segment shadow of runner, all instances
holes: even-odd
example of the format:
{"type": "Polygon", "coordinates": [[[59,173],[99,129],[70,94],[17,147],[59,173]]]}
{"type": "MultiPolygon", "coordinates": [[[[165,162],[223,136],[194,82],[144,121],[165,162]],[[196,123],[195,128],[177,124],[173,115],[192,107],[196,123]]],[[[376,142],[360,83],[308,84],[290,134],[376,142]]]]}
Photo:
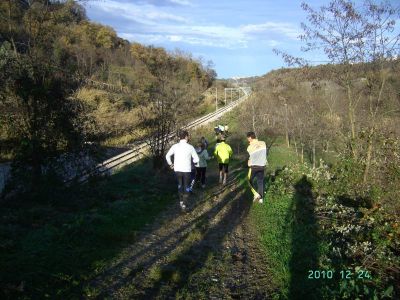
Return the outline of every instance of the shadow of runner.
{"type": "Polygon", "coordinates": [[[324,279],[309,279],[309,270],[318,270],[319,250],[318,225],[315,215],[315,200],[312,193],[312,185],[305,175],[295,184],[295,192],[292,203],[287,215],[288,227],[291,221],[291,232],[292,254],[289,265],[291,276],[289,290],[289,299],[322,299],[318,288],[324,279]]]}
{"type": "Polygon", "coordinates": [[[139,298],[146,299],[151,299],[159,297],[164,298],[174,297],[179,290],[188,285],[191,275],[201,270],[205,265],[210,254],[214,254],[219,255],[222,251],[224,238],[234,230],[247,216],[252,202],[243,198],[243,193],[237,194],[236,190],[226,195],[222,201],[224,204],[219,211],[226,208],[226,211],[219,220],[212,219],[212,216],[203,216],[203,220],[207,228],[203,228],[203,235],[201,239],[193,242],[188,248],[183,251],[168,263],[162,266],[160,278],[153,281],[151,285],[145,289],[139,298]],[[214,221],[216,221],[214,225],[207,227],[214,221]]]}
{"type": "MultiPolygon", "coordinates": [[[[199,201],[194,204],[193,211],[200,210],[200,214],[191,220],[187,220],[187,222],[183,222],[176,228],[168,233],[168,235],[161,237],[147,243],[145,247],[138,246],[137,249],[132,249],[133,253],[128,256],[112,267],[106,270],[93,281],[90,286],[104,290],[97,296],[98,300],[128,285],[134,277],[136,282],[138,277],[142,276],[142,272],[152,267],[155,263],[175,250],[179,245],[185,241],[192,230],[197,225],[212,219],[219,214],[234,196],[236,190],[230,190],[229,194],[209,209],[202,211],[201,204],[205,202],[236,185],[238,175],[235,175],[228,183],[225,187],[213,192],[206,198],[199,201]],[[110,276],[116,276],[114,284],[109,281],[110,276]],[[124,271],[130,269],[129,274],[124,275],[124,271]]],[[[184,215],[178,214],[177,218],[183,218],[190,217],[190,214],[184,215]]],[[[143,238],[144,240],[146,235],[152,233],[147,231],[143,238]]]]}

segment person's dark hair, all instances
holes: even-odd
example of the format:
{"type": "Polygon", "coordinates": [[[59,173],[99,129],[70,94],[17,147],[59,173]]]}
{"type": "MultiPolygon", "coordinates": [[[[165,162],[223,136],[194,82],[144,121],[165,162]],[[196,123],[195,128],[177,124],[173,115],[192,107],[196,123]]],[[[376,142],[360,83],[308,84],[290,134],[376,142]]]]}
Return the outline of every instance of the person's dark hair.
{"type": "Polygon", "coordinates": [[[179,132],[179,137],[180,139],[184,139],[189,136],[188,131],[184,130],[183,130],[179,132]]]}
{"type": "Polygon", "coordinates": [[[251,137],[252,139],[256,139],[256,136],[254,132],[251,131],[247,133],[247,137],[251,137]]]}

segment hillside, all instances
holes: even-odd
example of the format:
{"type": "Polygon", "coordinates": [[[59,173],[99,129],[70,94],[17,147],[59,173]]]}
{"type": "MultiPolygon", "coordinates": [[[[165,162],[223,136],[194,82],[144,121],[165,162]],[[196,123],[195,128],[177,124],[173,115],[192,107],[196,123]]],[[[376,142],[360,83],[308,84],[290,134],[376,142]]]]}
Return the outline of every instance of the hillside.
{"type": "MultiPolygon", "coordinates": [[[[140,134],[140,123],[147,120],[147,116],[140,117],[139,111],[143,111],[162,92],[164,98],[169,91],[156,90],[162,80],[169,85],[169,90],[185,86],[185,90],[181,92],[187,106],[201,107],[203,93],[212,83],[215,77],[215,71],[205,66],[201,62],[182,52],[169,53],[164,49],[132,43],[118,37],[113,28],[94,23],[87,19],[84,8],[74,0],[63,3],[46,4],[39,1],[31,3],[12,2],[11,7],[4,1],[0,7],[2,15],[7,15],[10,11],[12,18],[11,24],[3,19],[0,23],[3,59],[13,60],[12,54],[19,53],[15,63],[22,59],[46,62],[53,68],[61,67],[72,77],[65,91],[68,96],[78,100],[83,107],[80,113],[85,115],[86,119],[83,124],[87,131],[85,133],[91,141],[97,141],[101,143],[124,142],[128,140],[127,135],[133,137],[140,134]],[[25,17],[42,27],[40,34],[22,23],[25,17]],[[27,48],[25,43],[26,39],[35,39],[35,44],[27,48]],[[41,19],[35,14],[41,10],[48,12],[41,19]],[[165,76],[172,78],[175,82],[168,80],[165,76]],[[42,59],[46,55],[46,60],[42,59]]],[[[2,149],[0,149],[3,156],[15,156],[15,145],[24,133],[15,132],[16,120],[1,127],[2,149]]],[[[0,107],[3,112],[6,106],[9,113],[17,113],[16,109],[4,99],[0,107]]],[[[13,75],[6,71],[8,78],[3,78],[4,82],[12,80],[13,75]]],[[[199,112],[191,109],[187,119],[199,112]]],[[[3,90],[3,94],[11,91],[3,90]]],[[[5,98],[12,94],[4,94],[5,98]]],[[[15,81],[18,75],[14,73],[15,81]]]]}
{"type": "MultiPolygon", "coordinates": [[[[91,168],[93,163],[101,157],[104,147],[125,145],[135,140],[160,134],[165,135],[192,119],[211,109],[205,101],[203,93],[211,86],[217,75],[210,66],[181,51],[169,52],[160,47],[143,45],[120,38],[111,27],[91,22],[87,17],[83,6],[76,1],[3,1],[0,5],[0,14],[9,17],[0,19],[0,67],[1,71],[0,106],[0,161],[13,161],[13,177],[27,187],[39,185],[42,178],[45,187],[49,182],[42,177],[62,177],[67,171],[63,160],[76,164],[75,169],[91,168]],[[25,169],[33,170],[26,174],[25,169]]],[[[16,181],[13,186],[20,185],[16,181]]]]}

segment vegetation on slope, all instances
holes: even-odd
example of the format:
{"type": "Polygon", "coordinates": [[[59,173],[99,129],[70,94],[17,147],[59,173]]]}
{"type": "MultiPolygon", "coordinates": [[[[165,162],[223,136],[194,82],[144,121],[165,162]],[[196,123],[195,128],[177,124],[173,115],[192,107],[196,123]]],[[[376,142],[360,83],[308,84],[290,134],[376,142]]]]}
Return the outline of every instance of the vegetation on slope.
{"type": "MultiPolygon", "coordinates": [[[[211,62],[206,65],[188,54],[177,51],[171,54],[162,48],[132,43],[118,37],[112,28],[91,22],[87,19],[84,8],[76,1],[26,1],[3,1],[0,5],[0,66],[0,157],[14,160],[12,171],[14,181],[10,183],[6,193],[23,187],[28,194],[34,187],[49,186],[51,181],[62,184],[62,179],[78,172],[72,170],[91,168],[99,154],[99,145],[121,145],[143,137],[163,136],[171,132],[204,110],[202,93],[211,85],[216,76],[211,62]]],[[[152,149],[155,156],[161,157],[165,150],[165,144],[152,149]]]]}

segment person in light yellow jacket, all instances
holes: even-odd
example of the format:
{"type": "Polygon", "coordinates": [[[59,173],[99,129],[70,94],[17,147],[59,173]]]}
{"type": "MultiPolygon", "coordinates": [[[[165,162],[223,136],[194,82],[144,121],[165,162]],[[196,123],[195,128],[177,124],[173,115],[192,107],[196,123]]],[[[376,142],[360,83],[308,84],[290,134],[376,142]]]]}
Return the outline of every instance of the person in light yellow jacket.
{"type": "Polygon", "coordinates": [[[263,203],[264,191],[264,173],[266,165],[267,159],[267,150],[265,142],[258,140],[254,132],[247,132],[247,139],[249,143],[247,150],[249,154],[249,158],[248,162],[249,170],[248,177],[250,188],[254,196],[253,202],[263,203]],[[257,182],[257,190],[256,190],[253,182],[255,178],[257,182]]]}
{"type": "Polygon", "coordinates": [[[229,165],[230,160],[233,154],[233,152],[230,146],[226,143],[224,139],[222,139],[217,141],[217,143],[216,147],[214,151],[214,155],[217,159],[219,166],[219,183],[226,184],[227,177],[229,165]]]}

